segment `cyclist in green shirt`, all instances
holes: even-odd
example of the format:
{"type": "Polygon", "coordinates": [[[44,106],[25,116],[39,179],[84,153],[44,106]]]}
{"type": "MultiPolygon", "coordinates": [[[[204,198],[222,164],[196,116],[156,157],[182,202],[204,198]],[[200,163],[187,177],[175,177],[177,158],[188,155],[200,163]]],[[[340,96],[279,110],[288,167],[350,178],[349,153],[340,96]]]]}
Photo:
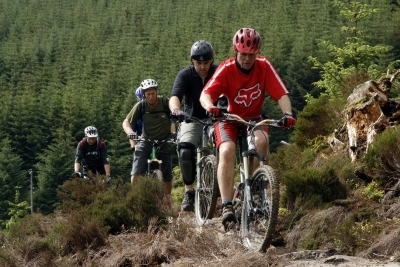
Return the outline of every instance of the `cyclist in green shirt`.
{"type": "MultiPolygon", "coordinates": [[[[143,129],[142,136],[151,140],[164,140],[172,137],[171,131],[175,134],[175,128],[173,123],[171,125],[169,108],[168,106],[169,98],[164,96],[160,96],[157,94],[158,90],[158,83],[153,79],[147,79],[141,82],[142,91],[145,99],[137,103],[131,110],[122,124],[124,130],[130,139],[137,138],[137,133],[133,131],[131,124],[135,123],[139,120],[143,120],[143,129]]],[[[146,174],[147,164],[147,159],[149,159],[152,151],[152,145],[150,142],[142,141],[135,145],[134,157],[132,165],[131,182],[132,182],[140,176],[146,174]]],[[[162,143],[157,151],[158,159],[162,160],[162,167],[161,171],[163,175],[164,184],[166,193],[170,195],[172,188],[172,159],[173,149],[170,143],[162,143]]]]}

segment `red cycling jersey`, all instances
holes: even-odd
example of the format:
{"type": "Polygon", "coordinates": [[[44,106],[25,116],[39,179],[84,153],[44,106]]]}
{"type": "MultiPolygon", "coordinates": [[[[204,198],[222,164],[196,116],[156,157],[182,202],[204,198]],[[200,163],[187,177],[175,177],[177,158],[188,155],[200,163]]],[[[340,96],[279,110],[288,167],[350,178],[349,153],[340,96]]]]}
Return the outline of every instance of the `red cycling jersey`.
{"type": "Polygon", "coordinates": [[[284,95],[289,93],[278,74],[268,59],[263,56],[257,56],[253,68],[248,75],[243,73],[236,64],[235,58],[230,58],[219,65],[213,76],[208,82],[201,93],[210,95],[213,103],[215,103],[219,97],[224,96],[228,99],[228,106],[227,111],[238,115],[244,118],[250,118],[258,116],[261,114],[263,104],[266,93],[274,100],[277,101],[284,95]]]}

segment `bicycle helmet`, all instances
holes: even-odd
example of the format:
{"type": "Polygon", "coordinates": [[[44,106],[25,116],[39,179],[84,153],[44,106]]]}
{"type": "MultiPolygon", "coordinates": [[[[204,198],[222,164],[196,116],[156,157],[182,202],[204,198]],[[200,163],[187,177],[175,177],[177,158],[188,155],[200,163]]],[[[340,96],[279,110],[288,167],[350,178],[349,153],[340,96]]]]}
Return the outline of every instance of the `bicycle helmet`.
{"type": "Polygon", "coordinates": [[[138,99],[143,99],[144,97],[142,90],[143,89],[139,86],[136,90],[135,94],[138,99]]]}
{"type": "Polygon", "coordinates": [[[93,126],[89,126],[85,128],[84,132],[87,137],[96,137],[96,138],[98,137],[98,133],[97,129],[93,126]]]}
{"type": "Polygon", "coordinates": [[[190,56],[191,58],[192,59],[200,61],[204,61],[208,60],[213,59],[213,49],[212,45],[208,42],[204,40],[200,40],[198,41],[197,41],[192,45],[191,50],[190,56]]]}
{"type": "Polygon", "coordinates": [[[259,34],[254,29],[250,28],[242,28],[238,30],[233,38],[233,46],[235,53],[238,52],[249,53],[254,54],[258,53],[261,47],[261,38],[259,34]]]}
{"type": "Polygon", "coordinates": [[[149,89],[158,89],[158,85],[156,81],[153,79],[147,79],[142,81],[140,87],[142,91],[142,93],[143,95],[145,91],[149,89]]]}

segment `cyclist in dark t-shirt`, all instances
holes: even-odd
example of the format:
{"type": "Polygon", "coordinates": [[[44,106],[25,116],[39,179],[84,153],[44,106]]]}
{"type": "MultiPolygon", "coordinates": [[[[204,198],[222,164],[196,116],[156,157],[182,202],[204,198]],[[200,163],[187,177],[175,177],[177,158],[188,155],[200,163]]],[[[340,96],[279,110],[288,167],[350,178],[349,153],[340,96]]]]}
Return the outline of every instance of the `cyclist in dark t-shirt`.
{"type": "Polygon", "coordinates": [[[104,142],[99,138],[97,129],[93,126],[89,126],[84,129],[85,136],[78,144],[76,150],[74,168],[75,172],[75,176],[84,177],[82,176],[87,175],[90,170],[94,174],[106,175],[108,181],[110,177],[110,166],[108,158],[107,148],[104,142]],[[82,173],[80,172],[81,164],[83,169],[82,173]]]}
{"type": "MultiPolygon", "coordinates": [[[[201,105],[199,101],[200,95],[205,85],[215,72],[217,65],[213,64],[213,48],[210,43],[204,40],[199,40],[192,45],[190,55],[192,65],[181,70],[176,77],[171,94],[169,105],[172,114],[177,116],[183,113],[181,110],[181,103],[184,97],[184,112],[196,118],[205,120],[209,119],[204,108],[201,105]]],[[[182,122],[180,128],[178,135],[178,148],[179,164],[183,180],[185,184],[185,195],[181,207],[183,211],[193,211],[194,207],[195,195],[193,186],[196,175],[196,149],[201,142],[202,130],[203,125],[198,122],[192,122],[188,123],[182,122]]]]}

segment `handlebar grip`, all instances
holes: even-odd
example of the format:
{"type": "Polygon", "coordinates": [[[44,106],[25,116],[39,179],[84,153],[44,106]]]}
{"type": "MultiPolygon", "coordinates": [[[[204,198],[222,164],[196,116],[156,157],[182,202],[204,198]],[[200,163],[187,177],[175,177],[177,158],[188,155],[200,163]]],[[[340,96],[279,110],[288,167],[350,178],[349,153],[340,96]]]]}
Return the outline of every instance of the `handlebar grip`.
{"type": "Polygon", "coordinates": [[[127,133],[127,138],[133,140],[138,138],[137,134],[133,133],[129,133],[128,135],[127,133]]]}
{"type": "Polygon", "coordinates": [[[184,121],[185,121],[186,117],[186,114],[183,114],[175,115],[171,113],[171,118],[172,118],[179,121],[180,123],[184,121]]]}

